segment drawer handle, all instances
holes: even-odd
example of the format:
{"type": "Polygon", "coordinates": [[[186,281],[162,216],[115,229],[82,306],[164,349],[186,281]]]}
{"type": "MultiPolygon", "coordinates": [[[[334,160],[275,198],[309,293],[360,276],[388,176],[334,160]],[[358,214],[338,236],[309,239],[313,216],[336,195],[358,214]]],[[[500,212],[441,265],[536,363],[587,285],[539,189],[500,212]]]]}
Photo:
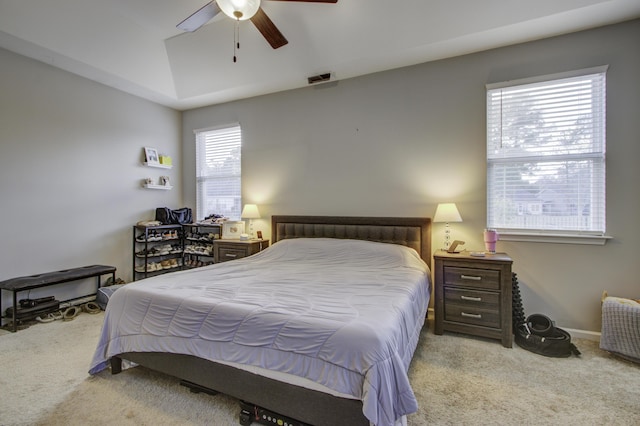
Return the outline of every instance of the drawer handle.
{"type": "Polygon", "coordinates": [[[464,296],[460,296],[461,299],[464,300],[470,301],[481,302],[482,300],[482,298],[480,297],[474,297],[464,296]]]}
{"type": "Polygon", "coordinates": [[[472,280],[477,281],[479,281],[483,278],[479,276],[471,276],[462,274],[461,277],[461,279],[472,280]]]}
{"type": "Polygon", "coordinates": [[[237,254],[230,254],[228,253],[224,255],[227,257],[234,258],[238,257],[237,256],[237,254]]]}
{"type": "Polygon", "coordinates": [[[461,312],[461,316],[466,317],[474,318],[477,319],[481,319],[482,317],[482,315],[480,314],[470,314],[465,312],[461,312]]]}

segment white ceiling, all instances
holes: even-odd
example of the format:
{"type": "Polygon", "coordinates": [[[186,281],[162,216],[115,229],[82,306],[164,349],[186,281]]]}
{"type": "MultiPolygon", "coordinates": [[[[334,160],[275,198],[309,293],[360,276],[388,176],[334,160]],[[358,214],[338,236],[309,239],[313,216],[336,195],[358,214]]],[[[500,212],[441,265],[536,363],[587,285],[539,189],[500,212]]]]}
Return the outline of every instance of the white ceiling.
{"type": "Polygon", "coordinates": [[[580,30],[640,17],[640,0],[340,0],[335,4],[262,1],[263,9],[290,42],[285,46],[274,51],[249,21],[240,22],[241,49],[237,52],[238,62],[233,62],[234,21],[221,14],[195,33],[184,33],[176,29],[176,24],[204,5],[208,0],[0,0],[0,46],[10,50],[161,104],[181,110],[306,86],[308,76],[329,72],[337,80],[580,30]]]}

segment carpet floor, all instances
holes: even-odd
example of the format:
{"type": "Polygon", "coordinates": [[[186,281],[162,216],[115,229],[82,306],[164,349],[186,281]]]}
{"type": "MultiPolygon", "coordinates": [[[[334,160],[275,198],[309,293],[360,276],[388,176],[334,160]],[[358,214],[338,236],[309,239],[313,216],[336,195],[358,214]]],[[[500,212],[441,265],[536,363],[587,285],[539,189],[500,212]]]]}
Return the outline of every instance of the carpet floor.
{"type": "MultiPolygon", "coordinates": [[[[407,425],[636,425],[640,424],[640,365],[619,359],[599,349],[597,342],[579,339],[575,341],[583,356],[559,359],[542,357],[517,347],[505,349],[498,342],[453,334],[436,336],[425,327],[410,369],[410,379],[420,407],[418,412],[408,416],[407,425]]],[[[87,370],[97,342],[104,314],[91,315],[83,313],[72,321],[37,324],[16,333],[1,333],[0,338],[0,390],[0,426],[23,425],[238,425],[238,400],[222,395],[193,394],[173,378],[138,367],[113,376],[108,371],[89,377],[87,370]]]]}

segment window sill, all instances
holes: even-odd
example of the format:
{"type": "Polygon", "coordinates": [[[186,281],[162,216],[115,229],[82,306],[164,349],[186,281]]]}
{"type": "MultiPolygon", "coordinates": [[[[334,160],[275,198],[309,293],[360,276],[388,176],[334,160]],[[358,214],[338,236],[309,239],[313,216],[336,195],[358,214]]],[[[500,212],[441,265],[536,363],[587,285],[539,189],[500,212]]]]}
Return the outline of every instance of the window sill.
{"type": "Polygon", "coordinates": [[[509,241],[532,242],[546,243],[563,244],[596,245],[605,245],[607,241],[614,237],[608,236],[584,235],[562,234],[544,234],[498,231],[500,241],[509,241]]]}

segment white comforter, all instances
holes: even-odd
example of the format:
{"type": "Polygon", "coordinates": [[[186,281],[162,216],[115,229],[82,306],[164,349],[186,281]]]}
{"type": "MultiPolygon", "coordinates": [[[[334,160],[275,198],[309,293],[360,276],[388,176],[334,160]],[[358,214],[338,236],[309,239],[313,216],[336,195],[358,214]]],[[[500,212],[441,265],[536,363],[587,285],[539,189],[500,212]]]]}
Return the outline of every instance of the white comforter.
{"type": "Polygon", "coordinates": [[[90,369],[92,374],[105,369],[110,357],[125,352],[165,352],[190,354],[213,361],[224,361],[269,369],[306,378],[336,391],[363,400],[363,413],[374,424],[380,426],[393,425],[396,419],[417,410],[417,403],[408,379],[407,372],[426,314],[430,292],[429,269],[413,249],[398,245],[352,240],[315,238],[283,240],[254,256],[197,269],[167,274],[129,284],[114,293],[108,305],[102,332],[90,369]]]}

